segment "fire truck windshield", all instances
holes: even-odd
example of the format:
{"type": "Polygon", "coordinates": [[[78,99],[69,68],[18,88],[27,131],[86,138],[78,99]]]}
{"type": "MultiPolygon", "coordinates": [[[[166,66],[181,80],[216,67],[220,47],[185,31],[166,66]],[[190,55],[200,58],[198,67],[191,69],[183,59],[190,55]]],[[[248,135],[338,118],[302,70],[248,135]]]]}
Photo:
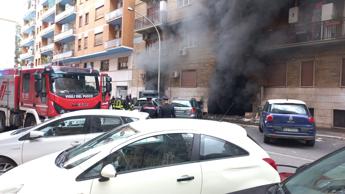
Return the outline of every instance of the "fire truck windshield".
{"type": "Polygon", "coordinates": [[[78,98],[74,95],[84,94],[88,94],[93,96],[89,96],[92,97],[98,94],[99,90],[98,76],[96,75],[74,74],[53,73],[51,77],[51,91],[60,96],[78,98]]]}

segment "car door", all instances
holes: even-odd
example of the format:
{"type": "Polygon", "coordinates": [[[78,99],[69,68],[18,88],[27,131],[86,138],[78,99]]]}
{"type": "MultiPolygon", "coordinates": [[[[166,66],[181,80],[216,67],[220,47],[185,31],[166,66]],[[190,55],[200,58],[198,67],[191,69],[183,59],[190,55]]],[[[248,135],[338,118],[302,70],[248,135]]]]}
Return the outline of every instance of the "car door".
{"type": "Polygon", "coordinates": [[[120,126],[124,124],[120,116],[91,116],[90,119],[90,123],[89,127],[88,132],[85,136],[85,141],[87,141],[103,133],[113,129],[120,126]]]}
{"type": "Polygon", "coordinates": [[[28,134],[21,138],[23,142],[22,161],[26,162],[44,155],[69,148],[70,147],[78,145],[84,143],[85,139],[85,135],[87,131],[87,116],[75,116],[77,117],[65,118],[61,119],[54,122],[49,123],[37,129],[39,131],[43,132],[44,136],[36,139],[30,139],[28,134]]]}
{"type": "Polygon", "coordinates": [[[179,193],[194,194],[200,194],[201,190],[201,181],[202,181],[200,164],[192,161],[193,134],[167,134],[148,137],[125,146],[113,153],[90,169],[83,174],[81,178],[88,179],[93,178],[92,185],[91,194],[100,194],[123,193],[129,194],[148,193],[154,193],[175,194],[179,193]],[[100,169],[110,163],[117,169],[117,176],[104,182],[99,180],[100,169]]]}
{"type": "Polygon", "coordinates": [[[245,186],[246,182],[250,183],[251,179],[250,178],[255,171],[250,168],[256,166],[253,163],[252,159],[248,158],[248,152],[238,146],[224,140],[210,136],[205,135],[201,135],[200,146],[200,162],[202,170],[203,175],[202,190],[201,194],[219,194],[230,193],[238,190],[242,190],[245,186]]]}

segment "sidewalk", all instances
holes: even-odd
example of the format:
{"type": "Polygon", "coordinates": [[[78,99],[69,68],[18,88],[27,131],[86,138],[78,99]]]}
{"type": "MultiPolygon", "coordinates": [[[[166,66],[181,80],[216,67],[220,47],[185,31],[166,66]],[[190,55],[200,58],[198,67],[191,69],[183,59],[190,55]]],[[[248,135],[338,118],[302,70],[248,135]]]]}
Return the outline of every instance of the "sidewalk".
{"type": "MultiPolygon", "coordinates": [[[[227,116],[219,115],[208,115],[204,118],[207,119],[221,121],[221,120],[246,126],[258,126],[259,122],[259,120],[257,119],[250,119],[239,116],[231,116],[225,115],[227,116]]],[[[343,140],[345,140],[345,129],[329,128],[317,128],[317,135],[318,137],[331,138],[343,140]]]]}

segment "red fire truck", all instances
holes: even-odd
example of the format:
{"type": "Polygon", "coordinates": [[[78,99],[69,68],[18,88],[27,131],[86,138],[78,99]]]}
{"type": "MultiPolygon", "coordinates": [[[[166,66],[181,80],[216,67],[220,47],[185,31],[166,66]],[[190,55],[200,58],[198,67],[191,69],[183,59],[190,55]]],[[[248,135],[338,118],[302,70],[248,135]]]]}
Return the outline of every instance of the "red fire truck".
{"type": "Polygon", "coordinates": [[[53,117],[66,112],[83,109],[104,108],[108,108],[111,89],[111,78],[106,74],[99,74],[97,70],[60,66],[48,66],[42,67],[16,69],[9,69],[0,71],[0,131],[4,131],[6,127],[25,127],[37,124],[48,118],[53,117]]]}

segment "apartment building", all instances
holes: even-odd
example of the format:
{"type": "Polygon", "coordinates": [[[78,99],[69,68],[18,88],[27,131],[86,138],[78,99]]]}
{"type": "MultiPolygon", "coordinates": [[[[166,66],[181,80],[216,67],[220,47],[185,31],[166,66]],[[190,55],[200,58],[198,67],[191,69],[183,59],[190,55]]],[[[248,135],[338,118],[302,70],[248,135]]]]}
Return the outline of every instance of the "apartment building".
{"type": "Polygon", "coordinates": [[[33,0],[27,0],[26,3],[27,10],[25,12],[23,17],[24,23],[24,24],[21,31],[22,35],[22,40],[20,44],[21,49],[21,53],[19,57],[23,64],[32,64],[34,60],[34,41],[35,37],[36,21],[36,2],[33,0]]]}
{"type": "Polygon", "coordinates": [[[135,5],[135,9],[137,13],[135,16],[135,33],[134,44],[135,52],[133,78],[133,92],[137,95],[139,91],[146,89],[157,89],[158,41],[157,33],[154,27],[146,18],[152,21],[157,27],[161,37],[161,74],[160,87],[163,94],[173,98],[177,97],[188,98],[194,97],[198,99],[202,99],[207,102],[208,94],[209,80],[214,67],[214,59],[208,47],[204,46],[205,43],[199,41],[197,33],[201,30],[197,29],[188,29],[188,21],[194,18],[190,14],[194,8],[194,4],[189,0],[171,0],[167,1],[149,0],[136,0],[135,5]]]}
{"type": "Polygon", "coordinates": [[[344,0],[329,0],[325,1],[315,0],[291,0],[288,7],[282,15],[283,17],[277,19],[277,23],[269,29],[271,36],[274,40],[274,44],[269,45],[266,49],[269,66],[267,69],[265,86],[261,92],[262,100],[273,98],[287,98],[304,100],[309,106],[315,117],[317,126],[322,127],[345,127],[345,65],[345,25],[344,21],[345,5],[344,0]]]}
{"type": "Polygon", "coordinates": [[[34,66],[47,64],[73,66],[77,67],[92,68],[108,74],[113,78],[113,96],[124,96],[130,93],[130,88],[132,77],[132,65],[134,15],[135,14],[123,8],[133,4],[131,0],[45,0],[29,0],[28,3],[31,7],[27,10],[24,18],[25,22],[25,26],[29,26],[31,22],[35,24],[34,28],[22,32],[26,38],[21,43],[23,53],[21,58],[24,65],[29,64],[34,66]],[[31,58],[28,57],[29,53],[31,58]]]}

